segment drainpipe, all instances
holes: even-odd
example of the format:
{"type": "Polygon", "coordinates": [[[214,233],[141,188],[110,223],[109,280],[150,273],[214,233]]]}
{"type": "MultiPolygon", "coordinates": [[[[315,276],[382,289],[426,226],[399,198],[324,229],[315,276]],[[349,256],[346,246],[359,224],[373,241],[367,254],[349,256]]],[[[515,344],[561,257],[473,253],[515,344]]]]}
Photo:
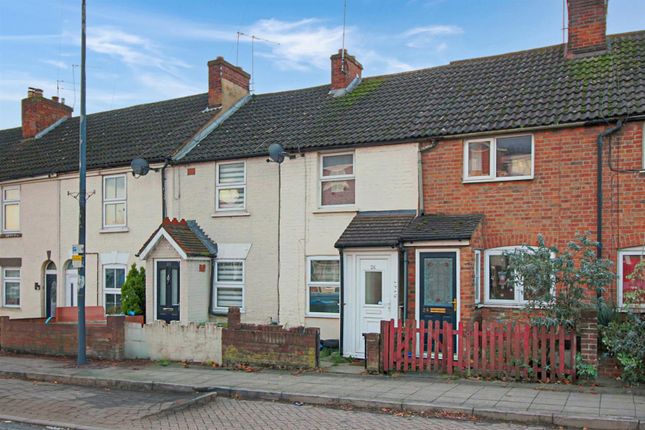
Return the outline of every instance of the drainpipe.
{"type": "Polygon", "coordinates": [[[340,269],[340,326],[339,347],[339,351],[342,357],[343,352],[344,314],[344,259],[343,250],[339,249],[340,269]]]}
{"type": "Polygon", "coordinates": [[[164,163],[164,164],[161,168],[161,177],[162,199],[162,222],[167,216],[166,193],[166,177],[165,173],[166,169],[169,165],[170,159],[167,158],[164,163]]]}
{"type": "Polygon", "coordinates": [[[209,315],[218,315],[213,312],[213,306],[212,308],[213,301],[214,279],[215,261],[216,257],[214,255],[210,260],[211,265],[210,266],[211,270],[210,274],[209,289],[210,287],[209,294],[209,301],[208,305],[209,315]]]}
{"type": "Polygon", "coordinates": [[[599,133],[597,139],[597,243],[598,241],[597,250],[597,258],[602,258],[602,237],[603,215],[603,150],[604,138],[620,130],[623,125],[623,121],[619,120],[616,125],[616,126],[605,130],[599,133]]]}
{"type": "Polygon", "coordinates": [[[424,211],[424,204],[423,181],[422,158],[422,154],[435,148],[438,144],[438,140],[433,139],[429,144],[423,147],[419,143],[418,150],[418,201],[417,216],[423,215],[424,211]]]}
{"type": "Polygon", "coordinates": [[[403,253],[403,289],[404,293],[403,310],[403,318],[404,322],[407,318],[408,298],[408,290],[409,286],[408,277],[408,266],[409,262],[408,249],[401,245],[403,253]]]}

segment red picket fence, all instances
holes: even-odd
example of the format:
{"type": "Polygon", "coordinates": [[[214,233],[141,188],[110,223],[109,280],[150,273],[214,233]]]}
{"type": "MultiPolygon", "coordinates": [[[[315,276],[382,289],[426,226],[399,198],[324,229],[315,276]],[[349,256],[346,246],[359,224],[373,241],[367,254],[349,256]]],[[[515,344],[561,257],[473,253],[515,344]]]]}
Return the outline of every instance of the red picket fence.
{"type": "Polygon", "coordinates": [[[381,361],[384,372],[398,371],[405,372],[437,372],[451,374],[456,371],[468,376],[505,377],[528,380],[537,380],[545,382],[568,379],[575,380],[575,365],[576,337],[575,332],[559,327],[533,327],[527,324],[512,322],[502,323],[490,322],[466,324],[460,322],[456,330],[448,323],[418,321],[409,321],[405,324],[399,325],[392,321],[381,321],[381,361]]]}

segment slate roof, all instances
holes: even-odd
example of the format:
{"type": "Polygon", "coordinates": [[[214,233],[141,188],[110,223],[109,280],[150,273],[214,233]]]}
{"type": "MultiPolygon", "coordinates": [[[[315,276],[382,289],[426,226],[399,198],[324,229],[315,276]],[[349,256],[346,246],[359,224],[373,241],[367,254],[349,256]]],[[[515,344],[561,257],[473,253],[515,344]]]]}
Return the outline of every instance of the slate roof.
{"type": "MultiPolygon", "coordinates": [[[[216,129],[180,162],[187,162],[239,158],[265,155],[270,143],[279,143],[289,150],[307,150],[415,140],[469,133],[593,121],[645,114],[645,31],[609,36],[610,53],[566,61],[563,44],[496,56],[454,62],[448,65],[396,74],[365,78],[352,93],[336,98],[328,94],[329,85],[276,93],[256,95],[216,129]]],[[[218,112],[202,112],[207,104],[207,93],[192,96],[88,115],[88,168],[127,166],[133,158],[143,156],[153,163],[173,154],[218,112]]],[[[0,130],[0,181],[77,170],[78,116],[65,122],[40,139],[21,140],[20,128],[0,130]]]]}
{"type": "Polygon", "coordinates": [[[161,229],[165,230],[185,253],[189,257],[215,257],[217,253],[217,244],[210,239],[194,220],[181,220],[165,218],[162,223],[148,239],[141,248],[137,254],[137,256],[143,253],[143,252],[161,229]]]}
{"type": "Polygon", "coordinates": [[[394,247],[403,242],[443,240],[466,240],[471,238],[475,230],[483,218],[483,215],[476,214],[462,215],[423,215],[416,217],[414,211],[376,211],[374,212],[359,212],[352,220],[336,243],[335,248],[364,247],[378,247],[385,246],[394,247]]]}
{"type": "MultiPolygon", "coordinates": [[[[87,136],[88,148],[87,153],[88,169],[122,166],[129,166],[132,159],[138,157],[144,157],[150,162],[159,162],[172,155],[179,145],[188,140],[214,116],[218,111],[203,112],[208,105],[206,93],[154,103],[147,104],[87,115],[87,136]]],[[[79,117],[71,117],[41,138],[22,140],[21,127],[10,129],[0,130],[0,181],[10,179],[76,171],[78,170],[79,117]]]]}
{"type": "Polygon", "coordinates": [[[366,78],[351,94],[336,98],[328,94],[329,85],[277,93],[257,95],[197,146],[183,161],[188,162],[265,155],[269,144],[280,143],[288,150],[330,148],[340,146],[392,142],[478,132],[592,121],[607,118],[645,114],[645,31],[609,36],[610,54],[571,60],[564,59],[564,45],[559,45],[490,57],[454,62],[448,65],[403,73],[366,78]]]}

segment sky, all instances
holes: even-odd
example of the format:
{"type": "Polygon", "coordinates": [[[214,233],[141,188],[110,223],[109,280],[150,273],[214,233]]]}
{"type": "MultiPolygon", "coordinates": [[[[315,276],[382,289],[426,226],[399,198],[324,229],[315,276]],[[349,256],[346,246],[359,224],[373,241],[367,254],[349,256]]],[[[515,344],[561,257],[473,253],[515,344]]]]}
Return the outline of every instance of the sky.
{"type": "MultiPolygon", "coordinates": [[[[342,46],[344,0],[247,1],[187,0],[87,0],[87,109],[90,113],[199,93],[207,92],[207,62],[219,55],[253,73],[253,89],[257,94],[325,84],[330,80],[330,56],[342,46]],[[255,35],[254,54],[248,35],[255,35]],[[237,32],[243,33],[237,44],[237,32]]],[[[562,0],[347,0],[345,46],[364,66],[364,77],[441,65],[456,60],[504,53],[562,43],[562,0]]],[[[80,0],[0,0],[0,129],[20,126],[20,102],[30,86],[44,89],[46,98],[58,94],[79,114],[80,0]]],[[[645,29],[645,0],[609,0],[608,34],[645,29]]]]}

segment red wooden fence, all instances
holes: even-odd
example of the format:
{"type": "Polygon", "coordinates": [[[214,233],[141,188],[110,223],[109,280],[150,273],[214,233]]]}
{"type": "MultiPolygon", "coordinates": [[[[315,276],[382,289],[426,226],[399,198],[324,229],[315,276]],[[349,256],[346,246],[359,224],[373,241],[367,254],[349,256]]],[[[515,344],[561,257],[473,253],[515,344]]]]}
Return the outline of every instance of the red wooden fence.
{"type": "Polygon", "coordinates": [[[575,332],[559,327],[537,327],[513,322],[503,323],[490,322],[466,324],[460,322],[456,331],[450,323],[411,321],[397,325],[393,320],[381,322],[381,361],[384,372],[398,371],[405,372],[438,372],[450,374],[456,371],[468,376],[509,377],[518,379],[548,381],[575,379],[575,362],[576,340],[575,332]]]}

